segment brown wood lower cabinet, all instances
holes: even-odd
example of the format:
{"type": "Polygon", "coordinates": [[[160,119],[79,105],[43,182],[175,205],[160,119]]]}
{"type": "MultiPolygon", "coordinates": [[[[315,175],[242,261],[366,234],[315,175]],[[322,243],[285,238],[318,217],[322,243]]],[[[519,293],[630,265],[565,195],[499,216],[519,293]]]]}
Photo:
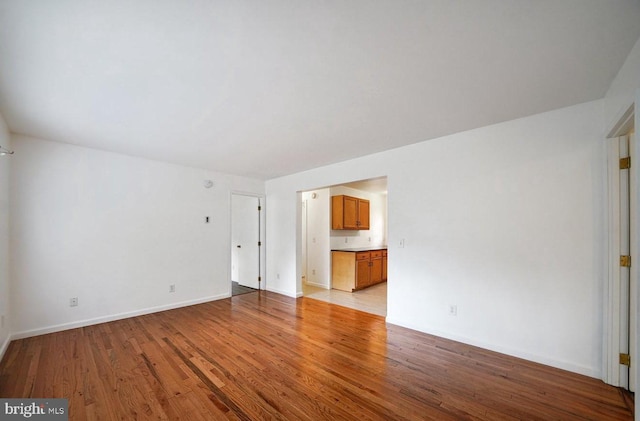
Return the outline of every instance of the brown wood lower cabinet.
{"type": "Polygon", "coordinates": [[[376,284],[382,282],[383,278],[383,255],[382,257],[383,252],[381,249],[376,251],[371,251],[370,262],[370,285],[376,284]]]}
{"type": "Polygon", "coordinates": [[[386,280],[386,250],[374,250],[370,251],[332,251],[332,288],[349,292],[360,289],[382,282],[386,280]]]}
{"type": "Polygon", "coordinates": [[[370,252],[361,252],[355,253],[356,259],[356,269],[355,284],[351,289],[359,289],[364,288],[371,285],[370,266],[370,252]]]}

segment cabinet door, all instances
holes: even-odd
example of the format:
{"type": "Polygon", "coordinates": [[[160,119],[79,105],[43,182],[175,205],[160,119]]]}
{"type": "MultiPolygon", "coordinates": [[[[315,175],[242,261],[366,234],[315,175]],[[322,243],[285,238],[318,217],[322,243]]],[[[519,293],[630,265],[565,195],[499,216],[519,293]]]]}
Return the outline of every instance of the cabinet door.
{"type": "Polygon", "coordinates": [[[370,252],[357,252],[356,255],[356,273],[355,288],[358,289],[364,288],[370,285],[370,252]]]}
{"type": "Polygon", "coordinates": [[[383,260],[382,256],[377,258],[372,258],[370,265],[370,283],[373,285],[382,282],[383,276],[383,260]]]}
{"type": "Polygon", "coordinates": [[[365,230],[370,230],[370,201],[362,199],[358,199],[358,229],[365,230]]]}
{"type": "Polygon", "coordinates": [[[343,229],[358,229],[358,200],[359,199],[347,196],[343,196],[343,229]]]}
{"type": "Polygon", "coordinates": [[[355,264],[357,265],[356,270],[356,289],[360,289],[369,286],[371,282],[370,279],[370,265],[369,267],[370,261],[368,260],[360,260],[355,264]]]}
{"type": "Polygon", "coordinates": [[[332,204],[331,225],[331,229],[336,230],[340,230],[344,229],[343,225],[344,221],[344,203],[343,196],[332,196],[332,204]]]}

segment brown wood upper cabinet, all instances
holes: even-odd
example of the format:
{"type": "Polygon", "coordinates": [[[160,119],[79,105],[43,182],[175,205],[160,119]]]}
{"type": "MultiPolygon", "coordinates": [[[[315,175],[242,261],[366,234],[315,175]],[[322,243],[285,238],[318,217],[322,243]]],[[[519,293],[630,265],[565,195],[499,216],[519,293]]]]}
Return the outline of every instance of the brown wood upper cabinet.
{"type": "Polygon", "coordinates": [[[342,195],[332,196],[332,230],[370,230],[370,204],[369,200],[342,195]]]}

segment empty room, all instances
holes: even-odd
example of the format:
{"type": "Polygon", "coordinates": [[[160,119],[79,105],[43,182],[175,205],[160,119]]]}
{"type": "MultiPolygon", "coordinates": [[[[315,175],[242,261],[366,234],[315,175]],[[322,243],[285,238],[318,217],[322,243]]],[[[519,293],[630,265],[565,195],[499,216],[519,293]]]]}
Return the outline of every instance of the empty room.
{"type": "Polygon", "coordinates": [[[637,127],[640,121],[640,0],[235,1],[227,0],[0,0],[0,419],[143,420],[149,419],[222,420],[637,420],[639,256],[637,127]]]}

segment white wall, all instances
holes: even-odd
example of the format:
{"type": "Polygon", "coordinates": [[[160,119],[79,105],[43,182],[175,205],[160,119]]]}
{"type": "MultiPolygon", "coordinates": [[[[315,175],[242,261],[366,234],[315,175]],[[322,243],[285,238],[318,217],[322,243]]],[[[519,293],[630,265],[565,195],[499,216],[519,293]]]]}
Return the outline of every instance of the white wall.
{"type": "Polygon", "coordinates": [[[358,247],[373,247],[386,246],[386,232],[387,222],[386,217],[387,198],[386,194],[380,194],[363,191],[344,186],[336,186],[331,188],[331,196],[338,195],[347,195],[369,200],[370,202],[370,230],[331,230],[331,249],[349,248],[358,247]]]}
{"type": "Polygon", "coordinates": [[[299,260],[296,244],[296,193],[321,185],[329,185],[386,175],[388,179],[389,244],[388,321],[397,324],[597,377],[601,370],[602,312],[601,294],[604,274],[604,203],[605,152],[602,137],[602,101],[597,101],[474,130],[269,181],[266,185],[270,214],[266,229],[270,244],[267,257],[268,279],[273,280],[278,271],[280,279],[269,284],[291,295],[297,294],[296,265],[299,260]],[[450,304],[458,305],[458,317],[447,315],[450,304]],[[400,239],[405,239],[405,248],[397,248],[400,239]]]}
{"type": "MultiPolygon", "coordinates": [[[[9,280],[9,267],[10,261],[9,250],[9,190],[10,164],[14,156],[0,156],[0,360],[8,345],[10,336],[10,325],[11,319],[10,315],[9,300],[10,289],[9,280]]],[[[0,146],[11,149],[10,135],[6,124],[1,114],[0,117],[0,146]]]]}
{"type": "Polygon", "coordinates": [[[12,252],[11,281],[12,316],[14,336],[18,337],[230,296],[230,191],[235,190],[263,193],[263,183],[202,170],[15,135],[12,140],[16,153],[12,158],[10,206],[12,217],[10,245],[12,252]],[[69,308],[69,297],[79,297],[79,307],[69,308]],[[207,189],[202,185],[205,179],[214,180],[215,187],[207,189]],[[169,294],[169,284],[175,284],[177,292],[169,294]],[[204,224],[204,216],[211,216],[211,223],[204,224]]]}
{"type": "Polygon", "coordinates": [[[640,38],[635,45],[607,91],[605,98],[605,116],[604,121],[606,125],[605,128],[607,131],[613,127],[623,114],[635,100],[636,93],[640,88],[640,38]]]}

